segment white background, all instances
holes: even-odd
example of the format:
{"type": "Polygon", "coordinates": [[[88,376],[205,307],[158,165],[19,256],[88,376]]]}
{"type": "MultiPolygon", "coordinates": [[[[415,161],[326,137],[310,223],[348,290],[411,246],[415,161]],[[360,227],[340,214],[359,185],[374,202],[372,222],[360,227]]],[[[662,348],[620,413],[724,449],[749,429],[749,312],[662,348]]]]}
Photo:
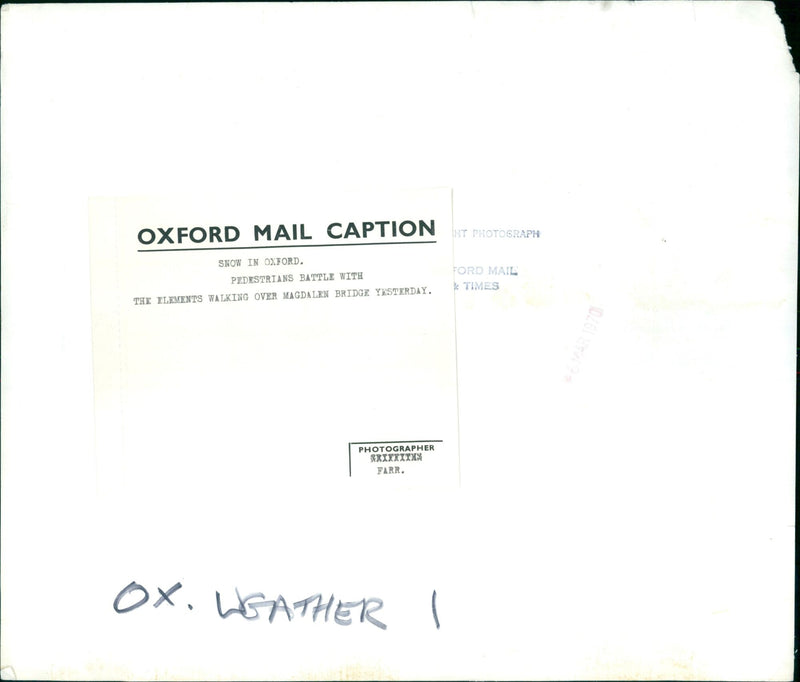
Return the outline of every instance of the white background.
{"type": "Polygon", "coordinates": [[[113,6],[4,6],[2,18],[3,354],[2,663],[21,677],[304,677],[789,679],[792,665],[797,157],[797,83],[778,19],[768,3],[597,3],[113,6]],[[290,547],[270,542],[270,527],[292,528],[293,516],[266,520],[261,537],[220,550],[242,510],[214,509],[165,528],[142,500],[140,528],[124,538],[108,537],[95,465],[89,269],[88,197],[258,192],[264,188],[413,188],[452,187],[455,228],[536,228],[543,236],[535,242],[456,240],[456,263],[518,265],[520,277],[497,293],[457,298],[462,485],[434,505],[377,508],[396,543],[390,555],[371,556],[367,540],[349,535],[347,520],[306,500],[305,513],[322,519],[320,563],[288,573],[290,547]],[[226,585],[302,598],[325,589],[356,601],[370,591],[384,597],[391,629],[299,628],[218,619],[213,612],[143,608],[123,618],[109,608],[117,591],[132,580],[166,589],[178,579],[203,598],[226,585]],[[571,383],[564,376],[592,306],[605,313],[571,383]],[[428,613],[433,588],[439,592],[440,631],[428,613]]]}

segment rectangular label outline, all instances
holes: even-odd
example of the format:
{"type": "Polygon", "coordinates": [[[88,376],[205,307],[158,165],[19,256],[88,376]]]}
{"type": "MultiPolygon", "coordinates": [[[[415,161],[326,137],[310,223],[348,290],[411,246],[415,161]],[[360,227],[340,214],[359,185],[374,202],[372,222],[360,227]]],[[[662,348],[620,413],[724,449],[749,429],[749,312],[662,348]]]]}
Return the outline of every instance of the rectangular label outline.
{"type": "Polygon", "coordinates": [[[445,442],[441,439],[437,440],[431,439],[425,440],[400,440],[378,441],[348,442],[348,453],[349,475],[350,479],[352,476],[352,458],[351,445],[372,445],[383,444],[406,443],[440,443],[445,442]]]}

